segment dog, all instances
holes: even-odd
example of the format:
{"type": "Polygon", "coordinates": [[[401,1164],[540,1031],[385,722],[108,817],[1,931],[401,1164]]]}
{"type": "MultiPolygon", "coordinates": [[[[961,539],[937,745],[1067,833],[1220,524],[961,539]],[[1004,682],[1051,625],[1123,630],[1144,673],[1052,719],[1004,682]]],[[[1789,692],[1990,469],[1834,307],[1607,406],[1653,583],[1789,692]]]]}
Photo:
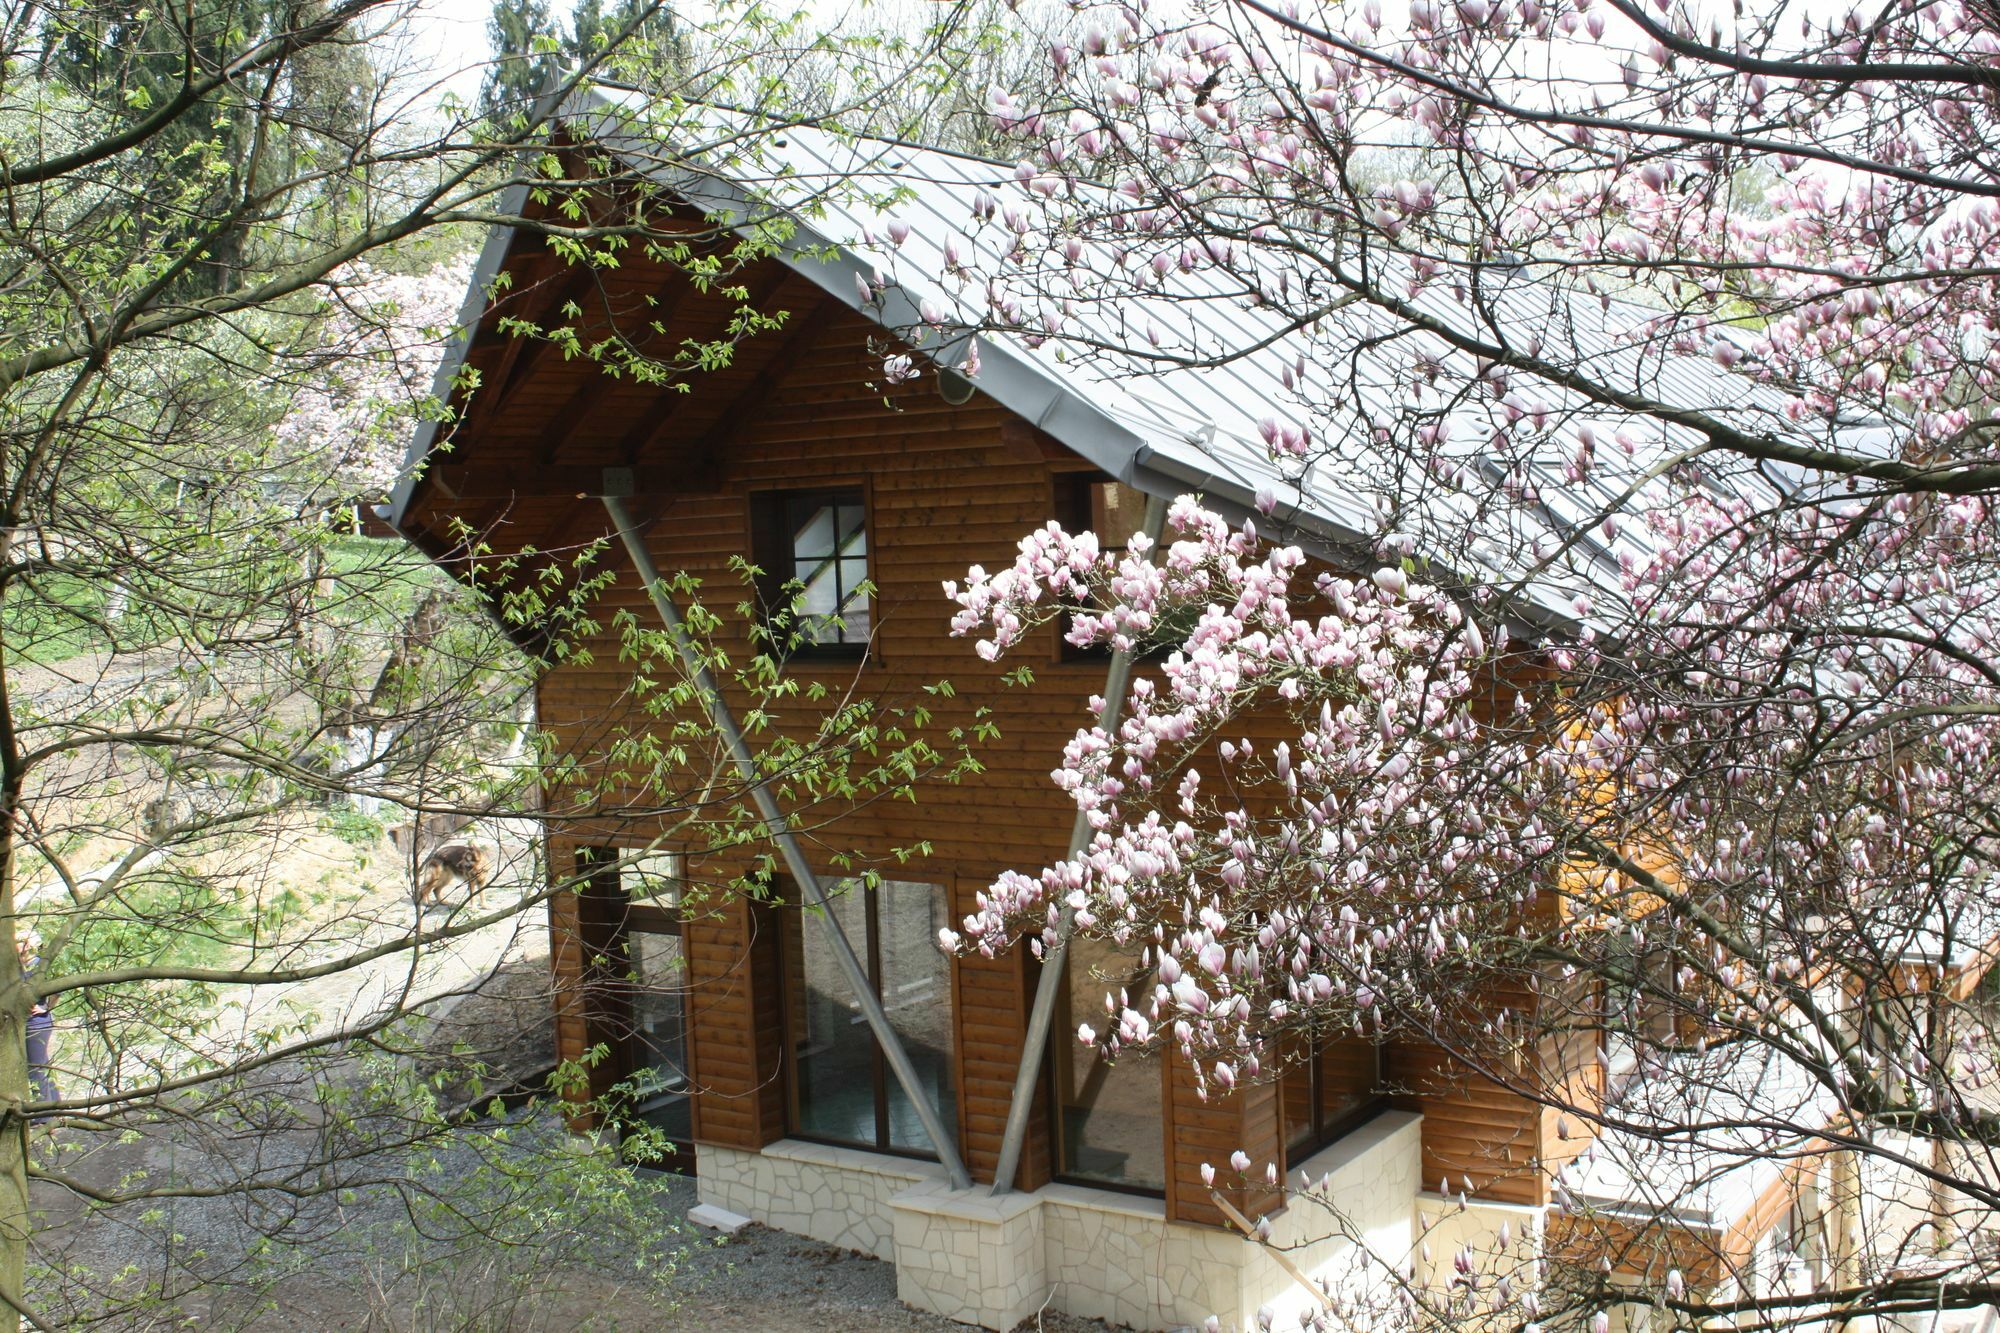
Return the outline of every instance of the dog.
{"type": "Polygon", "coordinates": [[[392,843],[404,857],[415,856],[417,863],[414,887],[418,908],[442,903],[445,890],[455,884],[464,884],[470,896],[482,890],[494,875],[494,855],[486,845],[456,836],[470,821],[465,816],[442,815],[425,817],[419,824],[403,823],[387,830],[392,843]]]}
{"type": "Polygon", "coordinates": [[[442,903],[444,890],[454,883],[466,884],[468,895],[478,893],[493,876],[493,856],[486,847],[477,843],[453,842],[436,848],[425,857],[417,873],[416,894],[418,904],[442,903]]]}

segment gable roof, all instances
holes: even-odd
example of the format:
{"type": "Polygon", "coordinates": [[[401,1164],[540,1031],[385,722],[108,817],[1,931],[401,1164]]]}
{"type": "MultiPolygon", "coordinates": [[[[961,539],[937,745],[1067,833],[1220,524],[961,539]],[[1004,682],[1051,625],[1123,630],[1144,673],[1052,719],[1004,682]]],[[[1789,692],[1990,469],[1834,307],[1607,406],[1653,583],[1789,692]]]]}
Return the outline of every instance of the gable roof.
{"type": "MultiPolygon", "coordinates": [[[[1635,523],[1609,534],[1592,526],[1601,510],[1624,510],[1658,480],[1649,471],[1699,440],[1691,430],[1645,420],[1640,439],[1621,452],[1609,442],[1639,420],[1536,383],[1531,401],[1497,387],[1491,399],[1445,405],[1439,457],[1475,479],[1465,487],[1428,481],[1369,429],[1408,404],[1404,373],[1413,356],[1469,364],[1469,358],[1391,313],[1359,302],[1335,303],[1311,327],[1291,327],[1208,266],[1168,272],[1158,294],[1076,304],[1060,338],[980,330],[977,389],[1117,479],[1168,498],[1192,491],[1236,521],[1254,516],[1260,492],[1276,498],[1276,533],[1353,569],[1378,564],[1381,538],[1398,531],[1451,577],[1473,582],[1510,578],[1542,563],[1513,603],[1527,620],[1563,632],[1594,619],[1580,593],[1605,606],[1619,599],[1620,560],[1643,559],[1649,544],[1635,523]],[[1489,450],[1496,422],[1528,412],[1593,427],[1605,441],[1592,474],[1569,478],[1554,438],[1503,460],[1489,450]],[[1319,420],[1288,380],[1312,372],[1332,347],[1350,347],[1337,415],[1319,420]],[[1314,429],[1310,460],[1278,460],[1264,440],[1271,421],[1314,429]],[[1511,505],[1483,506],[1479,496],[1506,474],[1534,488],[1511,505]],[[1151,335],[1163,335],[1164,360],[1131,352],[1151,335]]],[[[920,344],[919,353],[940,368],[963,364],[986,304],[955,281],[947,242],[985,274],[1003,270],[1013,231],[975,218],[1039,212],[1032,182],[1013,166],[946,151],[676,106],[675,131],[701,143],[676,152],[649,127],[647,97],[601,86],[576,93],[565,118],[589,122],[592,140],[623,152],[686,203],[743,231],[776,214],[796,226],[778,258],[837,304],[920,344]]],[[[1406,255],[1380,254],[1366,260],[1427,319],[1531,346],[1555,363],[1589,363],[1594,377],[1623,391],[1709,412],[1747,431],[1800,437],[1793,397],[1698,355],[1671,354],[1632,336],[1660,313],[1526,274],[1476,293],[1414,283],[1406,255]]],[[[513,234],[496,227],[484,246],[461,318],[462,333],[440,367],[436,393],[447,396],[513,234]]],[[[438,430],[422,422],[384,517],[401,529],[438,430]]],[[[1717,490],[1777,499],[1801,480],[1745,465],[1701,480],[1717,490]]],[[[1880,452],[1880,423],[1838,429],[1845,447],[1880,452]]],[[[1107,274],[1116,260],[1087,249],[1074,268],[1107,274]]],[[[501,211],[519,212],[527,192],[516,186],[501,211]]]]}

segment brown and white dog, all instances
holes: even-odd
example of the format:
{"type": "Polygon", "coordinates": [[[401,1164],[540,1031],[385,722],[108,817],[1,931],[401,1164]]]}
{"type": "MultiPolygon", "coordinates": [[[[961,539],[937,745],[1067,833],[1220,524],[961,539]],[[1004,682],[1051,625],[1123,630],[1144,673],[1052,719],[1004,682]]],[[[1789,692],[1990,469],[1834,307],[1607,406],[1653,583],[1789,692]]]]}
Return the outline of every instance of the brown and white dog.
{"type": "Polygon", "coordinates": [[[477,893],[491,880],[494,869],[494,855],[484,844],[455,836],[471,821],[465,816],[435,815],[424,817],[419,824],[398,824],[388,830],[389,837],[404,858],[415,856],[417,864],[414,887],[419,909],[430,903],[442,903],[445,890],[454,884],[465,884],[469,894],[477,893]]]}

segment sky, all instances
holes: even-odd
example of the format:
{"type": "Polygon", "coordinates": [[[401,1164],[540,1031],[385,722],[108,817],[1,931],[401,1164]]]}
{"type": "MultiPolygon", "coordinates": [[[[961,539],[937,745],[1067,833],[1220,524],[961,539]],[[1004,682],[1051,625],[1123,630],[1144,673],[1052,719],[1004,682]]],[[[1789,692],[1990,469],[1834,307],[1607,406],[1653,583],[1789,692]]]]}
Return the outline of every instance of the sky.
{"type": "MultiPolygon", "coordinates": [[[[469,102],[476,98],[481,79],[481,68],[491,54],[485,30],[492,0],[413,0],[409,22],[402,26],[408,40],[401,63],[413,89],[421,89],[421,100],[434,101],[448,91],[469,102]]],[[[571,5],[558,1],[558,8],[566,13],[571,5]]]]}

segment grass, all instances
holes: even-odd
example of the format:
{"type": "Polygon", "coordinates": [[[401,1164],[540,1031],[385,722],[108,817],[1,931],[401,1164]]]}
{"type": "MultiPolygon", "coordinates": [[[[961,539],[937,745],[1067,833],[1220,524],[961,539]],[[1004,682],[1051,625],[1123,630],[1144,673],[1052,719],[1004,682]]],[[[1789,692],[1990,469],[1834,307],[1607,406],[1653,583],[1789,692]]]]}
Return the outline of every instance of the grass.
{"type": "MultiPolygon", "coordinates": [[[[53,571],[31,575],[10,586],[0,607],[0,655],[7,664],[49,665],[92,653],[143,651],[178,638],[181,618],[174,608],[155,606],[143,597],[133,597],[114,625],[107,624],[107,584],[53,571]]],[[[337,625],[388,632],[401,627],[437,575],[413,548],[398,540],[338,534],[328,537],[323,547],[325,577],[332,586],[325,613],[337,625]]]]}

